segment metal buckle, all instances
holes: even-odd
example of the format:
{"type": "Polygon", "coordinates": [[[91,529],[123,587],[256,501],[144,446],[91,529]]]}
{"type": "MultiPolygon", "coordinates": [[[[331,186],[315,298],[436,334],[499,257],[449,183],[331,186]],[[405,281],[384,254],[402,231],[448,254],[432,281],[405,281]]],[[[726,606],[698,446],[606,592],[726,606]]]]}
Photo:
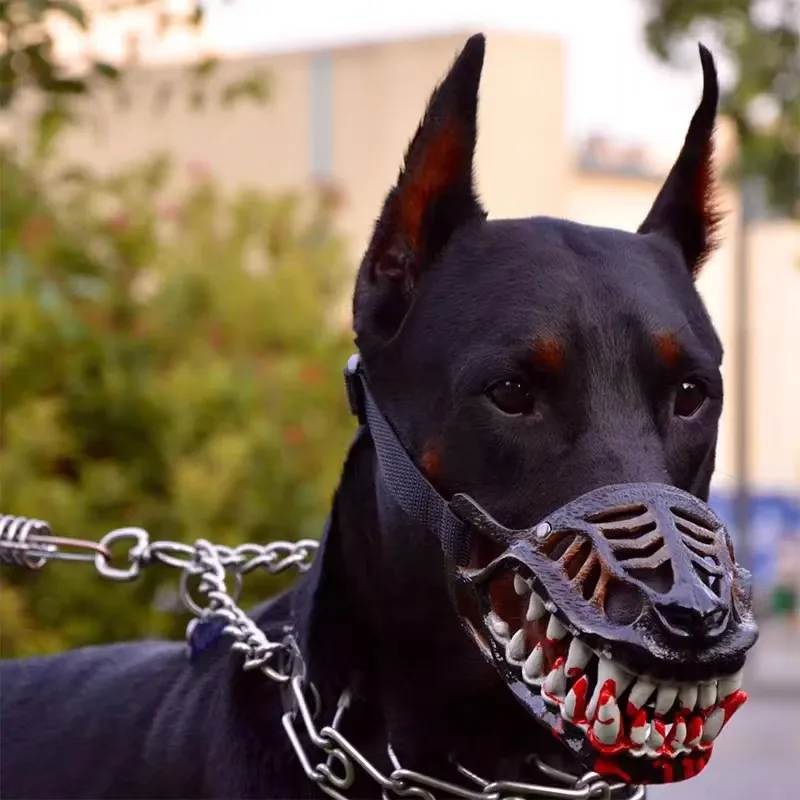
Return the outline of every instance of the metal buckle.
{"type": "Polygon", "coordinates": [[[359,374],[361,367],[361,359],[360,354],[356,353],[350,356],[345,367],[344,372],[346,391],[349,405],[351,412],[358,420],[360,425],[366,425],[366,417],[364,407],[363,388],[360,382],[359,374]]]}

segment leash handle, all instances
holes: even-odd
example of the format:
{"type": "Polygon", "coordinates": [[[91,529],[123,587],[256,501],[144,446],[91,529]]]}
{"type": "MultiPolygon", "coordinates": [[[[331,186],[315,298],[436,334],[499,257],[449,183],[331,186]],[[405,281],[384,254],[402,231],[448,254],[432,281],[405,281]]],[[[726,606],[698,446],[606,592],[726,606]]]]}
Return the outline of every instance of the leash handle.
{"type": "Polygon", "coordinates": [[[409,455],[392,426],[381,412],[371,392],[359,353],[353,354],[348,360],[344,373],[348,399],[352,413],[357,417],[360,425],[368,429],[374,444],[382,479],[395,501],[407,516],[433,533],[438,537],[446,559],[455,565],[462,566],[468,563],[471,553],[471,536],[469,526],[454,513],[449,503],[440,495],[423,474],[409,455]]]}

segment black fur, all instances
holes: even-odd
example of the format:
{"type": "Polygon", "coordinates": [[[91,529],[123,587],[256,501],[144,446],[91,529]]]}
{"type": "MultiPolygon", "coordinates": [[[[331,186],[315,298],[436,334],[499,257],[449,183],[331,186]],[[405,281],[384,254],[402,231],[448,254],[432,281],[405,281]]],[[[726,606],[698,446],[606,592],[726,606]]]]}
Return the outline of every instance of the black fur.
{"type": "MultiPolygon", "coordinates": [[[[699,171],[706,169],[717,96],[713,62],[703,51],[706,90],[681,155],[640,234],[545,218],[487,221],[471,181],[478,85],[485,44],[473,36],[430,104],[361,266],[354,301],[356,337],[377,401],[419,463],[433,447],[436,458],[434,481],[442,493],[467,492],[510,528],[529,525],[581,493],[610,483],[652,481],[669,483],[707,498],[722,402],[721,346],[691,279],[708,246],[708,216],[703,207],[680,202],[696,190],[699,171]],[[532,414],[506,416],[487,399],[487,389],[506,379],[524,384],[535,401],[532,414]],[[463,149],[428,195],[416,196],[429,148],[444,141],[463,149]],[[701,385],[708,397],[694,417],[680,418],[672,413],[677,386],[689,379],[701,385]],[[559,341],[564,360],[560,369],[544,370],[531,357],[535,340],[559,341]],[[680,344],[680,358],[669,364],[658,356],[653,337],[668,332],[680,344]],[[425,200],[418,230],[410,230],[397,209],[425,200]],[[437,139],[446,123],[450,139],[437,139]]],[[[349,454],[333,506],[331,527],[313,568],[291,591],[253,612],[261,627],[274,633],[292,621],[323,699],[322,722],[329,721],[340,691],[351,686],[357,697],[345,721],[345,733],[385,770],[387,737],[407,766],[450,778],[449,754],[486,776],[523,776],[523,758],[532,752],[560,754],[553,739],[526,715],[456,622],[443,579],[442,557],[435,537],[376,500],[374,450],[368,436],[361,436],[349,454]]],[[[303,774],[281,727],[282,700],[280,690],[261,674],[245,672],[224,638],[190,664],[182,644],[143,643],[91,648],[51,657],[2,663],[0,792],[4,798],[280,798],[322,796],[303,774]]],[[[369,781],[357,785],[353,796],[381,796],[369,781]]]]}

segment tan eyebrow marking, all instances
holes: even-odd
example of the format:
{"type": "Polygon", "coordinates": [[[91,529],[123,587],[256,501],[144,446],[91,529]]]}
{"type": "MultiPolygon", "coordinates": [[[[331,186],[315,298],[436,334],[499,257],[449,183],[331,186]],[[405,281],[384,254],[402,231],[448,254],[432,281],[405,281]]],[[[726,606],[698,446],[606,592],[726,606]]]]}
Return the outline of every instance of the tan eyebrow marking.
{"type": "Polygon", "coordinates": [[[565,349],[563,345],[559,340],[549,337],[544,337],[536,340],[533,345],[531,351],[534,366],[551,373],[558,374],[563,371],[565,363],[565,349]]]}
{"type": "Polygon", "coordinates": [[[655,348],[659,359],[665,367],[672,369],[678,365],[683,356],[683,348],[674,333],[670,332],[662,332],[655,335],[655,348]]]}

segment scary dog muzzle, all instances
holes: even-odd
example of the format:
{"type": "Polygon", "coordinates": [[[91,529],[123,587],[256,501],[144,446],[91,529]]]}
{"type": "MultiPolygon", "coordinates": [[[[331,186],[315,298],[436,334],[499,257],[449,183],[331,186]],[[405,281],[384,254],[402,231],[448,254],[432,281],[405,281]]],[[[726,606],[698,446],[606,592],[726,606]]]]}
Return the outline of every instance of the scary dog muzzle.
{"type": "Polygon", "coordinates": [[[533,583],[539,595],[548,599],[591,646],[641,662],[655,678],[678,680],[712,676],[715,671],[741,669],[745,651],[754,643],[750,574],[735,563],[732,543],[721,521],[704,502],[684,491],[667,485],[646,483],[606,486],[581,496],[552,513],[531,529],[511,530],[505,528],[467,496],[457,494],[451,506],[473,528],[508,546],[504,553],[470,579],[477,588],[488,587],[496,576],[513,570],[533,583]],[[669,674],[657,674],[666,657],[669,661],[669,674]]]}
{"type": "Polygon", "coordinates": [[[758,637],[753,615],[750,574],[735,562],[733,547],[724,525],[705,502],[675,487],[652,483],[605,486],[578,497],[527,529],[508,530],[470,497],[459,493],[449,501],[440,495],[415,465],[372,396],[358,355],[350,358],[345,373],[350,407],[374,442],[382,484],[403,513],[438,537],[445,557],[452,596],[461,621],[523,705],[589,769],[639,783],[660,783],[692,777],[707,764],[715,737],[746,698],[739,685],[746,654],[758,637]],[[503,546],[502,553],[482,569],[468,569],[475,532],[503,546]]]}

